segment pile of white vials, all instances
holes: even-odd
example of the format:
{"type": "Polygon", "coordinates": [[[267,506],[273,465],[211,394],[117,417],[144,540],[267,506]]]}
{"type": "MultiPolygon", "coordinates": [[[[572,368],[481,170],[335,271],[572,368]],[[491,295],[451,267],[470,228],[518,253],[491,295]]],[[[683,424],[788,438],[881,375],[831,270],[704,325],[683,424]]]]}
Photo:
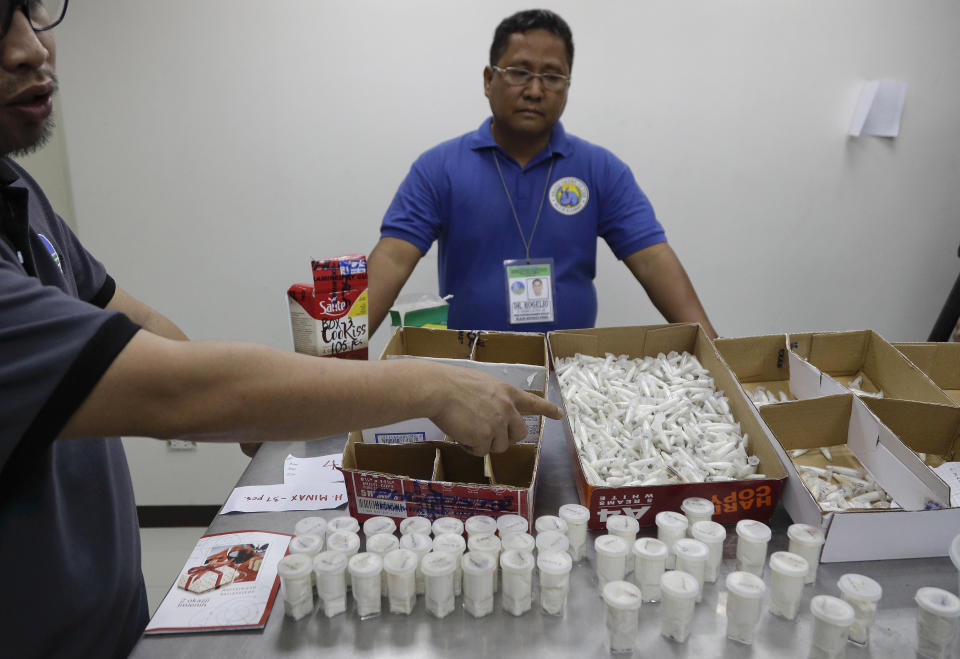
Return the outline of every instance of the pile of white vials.
{"type": "Polygon", "coordinates": [[[714,381],[695,356],[689,353],[670,352],[653,357],[630,359],[626,355],[599,357],[580,354],[558,360],[557,371],[568,416],[584,473],[590,485],[614,487],[766,478],[763,474],[756,474],[759,458],[747,454],[748,440],[731,413],[728,399],[715,389],[714,381]]]}
{"type": "MultiPolygon", "coordinates": [[[[813,497],[824,511],[835,511],[853,509],[887,509],[898,506],[894,504],[891,496],[883,489],[866,469],[836,465],[831,462],[832,455],[828,447],[820,447],[820,451],[829,462],[823,467],[795,464],[801,480],[813,497]]],[[[798,457],[806,452],[806,448],[791,451],[791,458],[798,457]]]]}

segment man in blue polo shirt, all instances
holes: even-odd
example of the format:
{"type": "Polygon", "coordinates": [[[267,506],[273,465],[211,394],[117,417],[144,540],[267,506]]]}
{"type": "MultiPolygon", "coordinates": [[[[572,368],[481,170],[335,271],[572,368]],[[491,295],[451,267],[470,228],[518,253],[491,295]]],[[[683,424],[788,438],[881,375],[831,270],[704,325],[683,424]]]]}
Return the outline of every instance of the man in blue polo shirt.
{"type": "Polygon", "coordinates": [[[419,157],[400,187],[383,220],[380,240],[368,259],[371,332],[377,328],[416,265],[435,240],[439,240],[439,293],[451,296],[448,325],[453,328],[540,331],[593,326],[598,315],[595,283],[597,236],[602,237],[641,283],[652,301],[669,322],[699,321],[711,336],[716,335],[678,258],[671,248],[649,202],[626,165],[608,151],[566,133],[559,119],[565,107],[573,56],[572,36],[566,23],[551,11],[530,9],[503,20],[495,33],[483,84],[493,114],[477,130],[437,146],[419,157]]]}

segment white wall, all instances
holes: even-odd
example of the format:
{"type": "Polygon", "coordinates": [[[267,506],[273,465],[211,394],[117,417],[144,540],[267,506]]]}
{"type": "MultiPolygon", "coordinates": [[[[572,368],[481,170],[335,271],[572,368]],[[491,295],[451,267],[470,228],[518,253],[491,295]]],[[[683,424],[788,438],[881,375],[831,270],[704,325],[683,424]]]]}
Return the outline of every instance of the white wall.
{"type": "MultiPolygon", "coordinates": [[[[652,201],[718,330],[728,336],[806,329],[874,328],[890,340],[924,340],[958,271],[958,146],[960,135],[960,6],[954,1],[864,0],[839,3],[828,0],[548,2],[572,24],[577,52],[565,124],[571,132],[608,147],[630,164],[652,201]],[[901,79],[910,85],[899,139],[850,138],[845,135],[862,79],[901,79]]],[[[370,250],[377,239],[379,219],[414,157],[429,146],[477,127],[487,114],[481,75],[493,30],[502,17],[524,6],[511,2],[243,0],[91,0],[74,4],[57,34],[68,154],[80,235],[124,287],[174,318],[194,338],[243,339],[289,348],[283,293],[293,281],[309,281],[309,257],[370,250]]],[[[202,447],[197,454],[169,456],[161,443],[133,439],[128,444],[141,503],[218,503],[245,462],[234,447],[202,447]]],[[[603,244],[599,247],[600,326],[660,322],[660,317],[603,244]]],[[[435,291],[435,254],[430,252],[406,291],[435,291]]],[[[375,352],[386,342],[383,330],[374,339],[375,352]]]]}

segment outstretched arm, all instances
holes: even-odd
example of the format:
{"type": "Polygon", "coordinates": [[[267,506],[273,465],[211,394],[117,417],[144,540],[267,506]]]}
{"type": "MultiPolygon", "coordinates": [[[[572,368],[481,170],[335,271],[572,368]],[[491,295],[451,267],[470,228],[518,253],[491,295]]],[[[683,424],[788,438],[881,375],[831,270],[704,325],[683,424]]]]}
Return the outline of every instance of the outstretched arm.
{"type": "Polygon", "coordinates": [[[113,310],[122,312],[135,323],[144,329],[154,334],[171,339],[185,341],[189,339],[180,328],[165,316],[156,310],[142,302],[118,286],[112,298],[105,308],[109,310],[113,310]]]}

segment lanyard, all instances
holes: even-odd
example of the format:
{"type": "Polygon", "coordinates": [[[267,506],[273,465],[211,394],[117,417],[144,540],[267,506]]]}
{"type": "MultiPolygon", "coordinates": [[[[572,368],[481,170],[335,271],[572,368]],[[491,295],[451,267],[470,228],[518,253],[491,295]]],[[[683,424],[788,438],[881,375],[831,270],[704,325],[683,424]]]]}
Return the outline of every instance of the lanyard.
{"type": "Polygon", "coordinates": [[[514,205],[510,194],[495,150],[492,151],[495,164],[516,224],[519,233],[525,249],[525,259],[529,264],[530,258],[530,246],[541,217],[543,206],[548,189],[553,167],[555,160],[551,157],[550,165],[548,171],[542,196],[529,241],[525,237],[514,205]]]}

